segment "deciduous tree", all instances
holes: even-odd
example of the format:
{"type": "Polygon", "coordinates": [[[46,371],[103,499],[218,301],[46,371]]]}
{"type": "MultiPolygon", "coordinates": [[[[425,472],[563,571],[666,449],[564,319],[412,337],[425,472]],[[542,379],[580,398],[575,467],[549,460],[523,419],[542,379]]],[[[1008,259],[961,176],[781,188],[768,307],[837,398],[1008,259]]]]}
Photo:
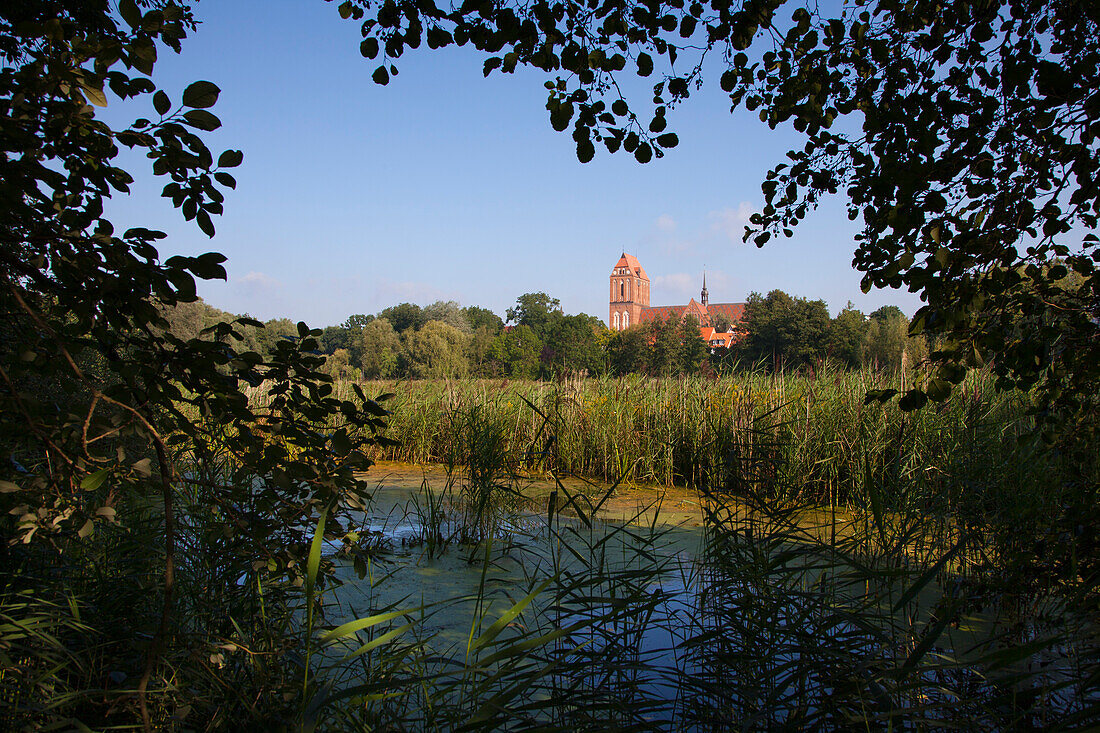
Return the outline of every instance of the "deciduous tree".
{"type": "Polygon", "coordinates": [[[666,377],[677,373],[680,368],[680,346],[679,319],[674,315],[670,315],[667,320],[657,318],[646,325],[649,344],[647,363],[647,371],[654,376],[666,377]]]}
{"type": "Polygon", "coordinates": [[[681,323],[679,329],[680,351],[680,370],[686,374],[694,374],[698,372],[702,363],[707,358],[708,346],[701,336],[699,322],[694,316],[688,315],[681,323]]]}
{"type": "Polygon", "coordinates": [[[526,293],[517,298],[516,307],[507,309],[506,320],[510,323],[527,326],[531,328],[540,341],[544,341],[549,331],[551,321],[561,314],[560,301],[542,292],[526,293]]]}
{"type": "Polygon", "coordinates": [[[466,353],[470,336],[447,324],[439,321],[428,321],[418,330],[405,332],[405,345],[408,354],[410,375],[415,377],[438,379],[464,377],[468,371],[466,353]]]}
{"type": "Polygon", "coordinates": [[[379,317],[387,319],[398,333],[419,328],[427,322],[420,306],[406,302],[385,309],[379,313],[379,317]]]}
{"type": "Polygon", "coordinates": [[[368,379],[380,378],[385,379],[397,376],[403,351],[400,338],[388,320],[384,318],[378,318],[366,325],[363,329],[359,339],[360,362],[363,376],[368,379]]]}
{"type": "Polygon", "coordinates": [[[599,348],[596,337],[597,331],[606,329],[601,320],[595,317],[581,314],[567,316],[563,315],[551,319],[543,346],[542,357],[543,367],[546,374],[559,373],[564,371],[598,373],[603,365],[603,356],[599,348]]]}
{"type": "Polygon", "coordinates": [[[513,327],[497,336],[489,347],[487,357],[491,368],[498,369],[501,376],[532,379],[538,376],[539,362],[542,344],[531,327],[523,325],[513,327]]]}
{"type": "Polygon", "coordinates": [[[492,311],[486,308],[475,306],[467,306],[463,311],[472,329],[476,331],[478,329],[484,327],[488,328],[490,333],[495,336],[501,332],[504,324],[502,319],[492,311]]]}
{"type": "Polygon", "coordinates": [[[613,332],[610,337],[607,345],[609,368],[612,373],[620,376],[641,371],[645,369],[648,359],[648,332],[645,326],[636,325],[625,330],[613,332]]]}
{"type": "Polygon", "coordinates": [[[738,348],[749,363],[763,362],[775,367],[797,368],[815,362],[825,356],[828,343],[829,315],[824,301],[792,297],[780,290],[773,290],[766,297],[756,293],[750,294],[744,311],[743,322],[746,333],[738,348]]]}
{"type": "MultiPolygon", "coordinates": [[[[4,671],[4,719],[33,727],[125,727],[175,719],[183,726],[206,726],[214,713],[201,689],[214,683],[205,664],[213,644],[236,627],[258,632],[264,621],[240,611],[253,606],[262,587],[269,614],[277,614],[286,588],[303,579],[308,543],[301,530],[331,510],[330,538],[339,535],[339,517],[366,486],[355,474],[370,465],[363,448],[373,441],[385,411],[360,393],[350,401],[335,400],[313,331],[301,322],[266,355],[241,346],[244,329],[262,325],[243,317],[177,336],[165,313],[196,300],[196,279],[225,279],[221,254],[161,258],[162,233],[137,226],[120,232],[105,214],[107,198],[128,192],[134,177],[120,164],[122,146],[146,156],[167,200],[210,236],[242,153],[211,151],[202,136],[221,125],[213,111],[220,89],[208,80],[191,83],[173,100],[152,78],[157,55],[178,50],[195,23],[185,1],[17,0],[0,4],[0,519],[0,602],[6,622],[23,629],[36,618],[66,629],[63,664],[42,653],[31,635],[5,636],[4,655],[18,662],[4,671]],[[108,104],[140,113],[130,124],[110,124],[97,113],[108,104]],[[192,588],[185,614],[177,601],[192,588]]],[[[295,643],[282,632],[254,637],[258,664],[245,675],[260,686],[275,718],[301,688],[263,671],[282,664],[295,643]]],[[[231,668],[220,672],[218,714],[259,724],[256,708],[224,693],[238,682],[231,668]]]]}
{"type": "Polygon", "coordinates": [[[424,318],[429,321],[433,320],[445,323],[464,333],[470,334],[474,330],[462,307],[456,301],[437,301],[423,308],[422,313],[424,318]]]}
{"type": "Polygon", "coordinates": [[[847,305],[829,324],[829,342],[828,351],[831,358],[839,361],[849,368],[859,368],[864,362],[864,351],[868,327],[867,318],[849,301],[847,305]]]}

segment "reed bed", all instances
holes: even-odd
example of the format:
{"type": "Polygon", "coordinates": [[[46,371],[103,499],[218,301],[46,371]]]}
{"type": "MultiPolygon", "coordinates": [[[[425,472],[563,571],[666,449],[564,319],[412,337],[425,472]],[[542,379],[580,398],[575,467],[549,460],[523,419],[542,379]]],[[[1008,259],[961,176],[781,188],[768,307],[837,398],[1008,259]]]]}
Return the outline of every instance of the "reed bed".
{"type": "MultiPolygon", "coordinates": [[[[725,484],[742,473],[740,462],[767,463],[773,488],[787,499],[807,499],[832,505],[869,507],[873,500],[935,501],[951,513],[974,514],[1017,498],[1022,485],[1033,495],[1059,483],[1060,471],[1023,444],[1033,429],[1025,397],[995,393],[990,375],[975,373],[946,401],[914,413],[903,413],[893,404],[863,404],[867,391],[889,385],[889,377],[870,371],[825,370],[816,376],[752,373],[718,379],[701,378],[655,379],[641,377],[570,379],[549,383],[503,380],[376,382],[367,384],[367,393],[394,395],[385,403],[391,413],[387,435],[398,445],[375,449],[374,458],[415,463],[466,463],[473,444],[492,451],[480,460],[516,471],[577,475],[599,480],[706,488],[718,476],[725,484]],[[546,449],[544,435],[554,434],[553,444],[546,449]],[[980,493],[969,489],[980,482],[980,493]]],[[[350,385],[338,383],[334,394],[351,393],[350,385]]]]}

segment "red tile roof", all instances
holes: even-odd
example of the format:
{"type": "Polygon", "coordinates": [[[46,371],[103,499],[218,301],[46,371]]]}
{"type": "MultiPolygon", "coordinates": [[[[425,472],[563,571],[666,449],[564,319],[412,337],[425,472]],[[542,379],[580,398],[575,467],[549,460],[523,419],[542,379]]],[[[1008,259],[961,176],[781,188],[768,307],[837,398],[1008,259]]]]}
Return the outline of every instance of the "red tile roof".
{"type": "Polygon", "coordinates": [[[717,303],[707,305],[707,311],[711,318],[720,313],[725,314],[729,319],[731,323],[736,323],[742,319],[746,303],[717,303]]]}
{"type": "Polygon", "coordinates": [[[687,306],[680,306],[660,306],[643,308],[640,314],[639,321],[641,323],[654,321],[658,319],[663,320],[667,320],[671,315],[681,319],[687,306]]]}
{"type": "Polygon", "coordinates": [[[624,253],[623,252],[619,260],[614,267],[619,268],[623,267],[627,268],[636,275],[647,280],[649,279],[646,273],[635,256],[624,253]]]}
{"type": "Polygon", "coordinates": [[[697,302],[692,298],[685,308],[687,314],[695,316],[698,321],[703,322],[706,318],[708,314],[708,309],[701,304],[697,302]]]}
{"type": "Polygon", "coordinates": [[[693,299],[686,305],[666,306],[659,306],[643,308],[640,314],[639,323],[650,322],[659,319],[666,320],[671,316],[682,319],[686,311],[695,316],[702,322],[704,313],[712,319],[719,313],[726,315],[733,325],[742,319],[745,303],[720,303],[708,305],[705,309],[693,299]]]}
{"type": "Polygon", "coordinates": [[[700,335],[710,348],[728,348],[734,340],[736,334],[727,332],[716,332],[712,327],[700,327],[700,335]]]}

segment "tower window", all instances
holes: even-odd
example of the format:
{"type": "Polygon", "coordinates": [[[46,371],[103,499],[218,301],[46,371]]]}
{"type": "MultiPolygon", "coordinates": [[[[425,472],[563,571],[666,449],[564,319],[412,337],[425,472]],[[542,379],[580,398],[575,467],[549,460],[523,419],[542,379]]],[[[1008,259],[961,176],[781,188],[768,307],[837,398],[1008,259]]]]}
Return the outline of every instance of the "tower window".
{"type": "Polygon", "coordinates": [[[625,298],[625,286],[623,281],[620,281],[620,300],[624,300],[625,298]]]}
{"type": "Polygon", "coordinates": [[[613,316],[613,328],[617,330],[620,328],[620,317],[617,311],[613,316]]]}

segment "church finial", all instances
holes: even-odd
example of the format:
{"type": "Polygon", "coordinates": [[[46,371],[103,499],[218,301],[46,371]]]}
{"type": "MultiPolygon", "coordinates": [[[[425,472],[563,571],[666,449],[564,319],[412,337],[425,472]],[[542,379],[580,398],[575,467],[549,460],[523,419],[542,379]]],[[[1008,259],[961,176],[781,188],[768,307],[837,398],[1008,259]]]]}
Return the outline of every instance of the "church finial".
{"type": "Polygon", "coordinates": [[[707,306],[709,301],[708,292],[706,285],[705,274],[705,267],[704,265],[703,278],[703,283],[701,292],[701,296],[700,303],[705,307],[707,306]]]}

